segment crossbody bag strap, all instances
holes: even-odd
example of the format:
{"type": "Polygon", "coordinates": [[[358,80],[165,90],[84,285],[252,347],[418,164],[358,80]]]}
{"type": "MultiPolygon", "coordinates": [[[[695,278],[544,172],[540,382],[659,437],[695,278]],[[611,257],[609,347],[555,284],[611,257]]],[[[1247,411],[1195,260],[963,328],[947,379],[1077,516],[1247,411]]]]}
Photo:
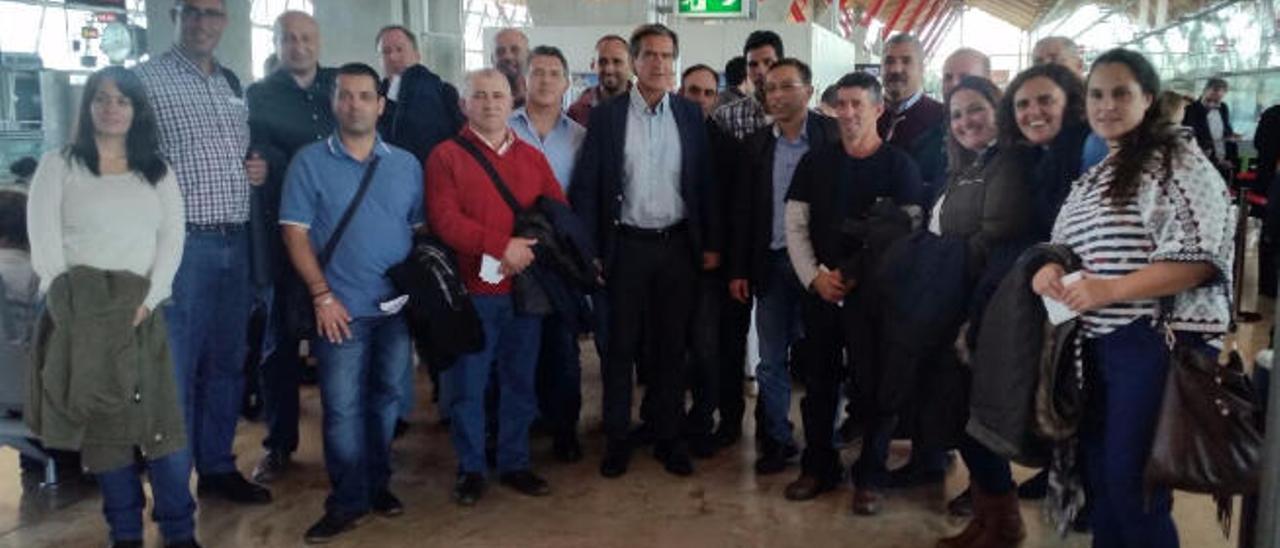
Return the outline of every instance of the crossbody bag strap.
{"type": "Polygon", "coordinates": [[[318,258],[319,265],[323,269],[331,258],[335,249],[366,193],[381,157],[375,154],[365,170],[356,193],[351,202],[345,210],[337,225],[318,258]]]}
{"type": "Polygon", "coordinates": [[[451,139],[469,153],[484,170],[503,199],[511,209],[515,215],[519,215],[523,210],[495,168],[483,154],[475,144],[459,135],[455,135],[451,139]]]}

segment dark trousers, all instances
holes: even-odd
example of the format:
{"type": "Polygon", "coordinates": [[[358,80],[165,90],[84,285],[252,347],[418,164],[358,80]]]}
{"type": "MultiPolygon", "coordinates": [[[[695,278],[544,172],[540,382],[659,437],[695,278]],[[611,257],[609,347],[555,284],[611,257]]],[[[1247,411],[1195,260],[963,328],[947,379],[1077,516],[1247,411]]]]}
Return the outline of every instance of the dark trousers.
{"type": "Polygon", "coordinates": [[[1093,546],[1097,548],[1132,547],[1171,548],[1179,545],[1176,529],[1170,514],[1172,499],[1169,489],[1144,489],[1143,474],[1157,424],[1169,363],[1169,353],[1162,333],[1152,327],[1148,318],[1139,318],[1130,324],[1102,337],[1086,340],[1084,357],[1093,369],[1093,380],[1088,407],[1089,419],[1082,429],[1082,444],[1092,505],[1093,546]]]}
{"type": "Polygon", "coordinates": [[[740,433],[745,412],[744,377],[747,338],[750,328],[751,302],[743,303],[728,297],[727,287],[722,290],[718,339],[719,343],[719,392],[718,401],[720,428],[740,433]]]}
{"type": "Polygon", "coordinates": [[[696,305],[690,330],[688,343],[690,370],[689,381],[693,404],[686,417],[685,434],[692,436],[709,435],[714,427],[714,413],[719,406],[720,388],[720,312],[728,294],[727,282],[719,272],[704,272],[699,275],[696,305]]]}
{"type": "Polygon", "coordinates": [[[291,454],[297,449],[299,438],[299,395],[302,361],[299,355],[300,340],[290,335],[284,327],[283,318],[286,305],[282,296],[288,289],[285,284],[303,283],[292,275],[278,280],[275,285],[264,335],[273,339],[272,349],[259,368],[260,382],[260,393],[263,404],[263,415],[267,428],[267,435],[263,441],[263,447],[269,451],[291,454]]]}
{"type": "Polygon", "coordinates": [[[582,404],[580,351],[576,332],[566,323],[559,313],[546,316],[542,321],[541,350],[538,359],[536,385],[539,413],[554,435],[567,436],[576,434],[582,404]]]}
{"type": "Polygon", "coordinates": [[[603,418],[605,434],[611,443],[624,443],[627,437],[632,414],[633,368],[642,342],[651,343],[647,353],[652,365],[646,391],[653,391],[653,409],[651,413],[657,439],[663,443],[678,439],[683,409],[685,370],[684,349],[696,286],[696,274],[690,242],[686,232],[678,230],[659,235],[643,235],[619,232],[614,260],[608,273],[609,342],[602,365],[603,389],[603,418]],[[642,339],[641,321],[648,319],[648,335],[642,339]]]}
{"type": "Polygon", "coordinates": [[[843,357],[846,344],[841,307],[823,300],[814,293],[806,293],[802,298],[802,322],[806,329],[801,356],[801,370],[806,392],[800,404],[804,428],[805,446],[802,457],[802,473],[830,480],[838,479],[842,471],[839,456],[834,444],[834,426],[842,382],[846,375],[843,357]]]}
{"type": "Polygon", "coordinates": [[[990,495],[1003,495],[1013,490],[1016,486],[1012,477],[1010,462],[986,447],[971,437],[966,435],[960,444],[960,453],[969,471],[971,483],[976,486],[982,493],[990,495]]]}

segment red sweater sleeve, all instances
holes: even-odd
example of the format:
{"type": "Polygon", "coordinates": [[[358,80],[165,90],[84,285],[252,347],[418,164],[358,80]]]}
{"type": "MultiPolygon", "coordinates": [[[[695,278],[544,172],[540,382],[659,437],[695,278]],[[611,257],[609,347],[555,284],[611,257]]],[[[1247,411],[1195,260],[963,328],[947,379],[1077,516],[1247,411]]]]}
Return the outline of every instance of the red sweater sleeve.
{"type": "Polygon", "coordinates": [[[444,141],[433,150],[427,162],[426,210],[432,231],[457,253],[477,257],[485,253],[501,260],[511,235],[493,230],[465,215],[460,204],[459,176],[456,171],[464,154],[455,143],[444,141]]]}

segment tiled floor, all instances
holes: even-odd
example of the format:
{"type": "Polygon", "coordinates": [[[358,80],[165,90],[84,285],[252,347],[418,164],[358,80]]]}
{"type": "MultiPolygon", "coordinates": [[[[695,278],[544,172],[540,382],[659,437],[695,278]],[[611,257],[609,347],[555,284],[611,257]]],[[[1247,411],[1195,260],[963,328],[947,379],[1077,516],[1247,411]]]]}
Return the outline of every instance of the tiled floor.
{"type": "MultiPolygon", "coordinates": [[[[778,476],[758,477],[751,470],[753,454],[749,440],[709,461],[697,462],[697,475],[684,480],[666,474],[653,459],[638,454],[628,475],[618,480],[603,480],[596,472],[600,448],[598,363],[592,345],[584,345],[585,437],[589,456],[577,465],[554,463],[547,438],[534,439],[535,467],[550,480],[554,493],[547,498],[529,499],[494,485],[476,508],[458,509],[449,499],[455,465],[446,431],[439,427],[430,405],[421,405],[407,436],[395,444],[393,489],[405,502],[407,513],[393,520],[376,518],[332,544],[338,547],[712,547],[930,547],[937,538],[962,526],[944,515],[945,500],[962,490],[968,479],[962,464],[957,463],[944,486],[891,492],[884,514],[871,518],[853,516],[849,510],[851,492],[846,488],[806,503],[790,503],[781,496],[784,486],[796,476],[795,467],[778,476]]],[[[317,390],[307,387],[303,393],[303,439],[293,472],[273,485],[274,504],[243,509],[218,501],[202,501],[198,517],[198,536],[206,546],[260,548],[301,546],[303,531],[320,515],[327,488],[319,437],[320,410],[317,390]]],[[[92,486],[73,484],[45,490],[19,477],[16,452],[0,448],[0,548],[105,546],[107,532],[99,510],[100,500],[92,486]]],[[[1178,494],[1174,511],[1183,547],[1210,548],[1233,546],[1219,531],[1211,501],[1202,496],[1178,494]]],[[[1062,540],[1047,529],[1035,503],[1023,503],[1022,511],[1030,530],[1024,547],[1088,547],[1088,536],[1074,535],[1062,540]]],[[[241,469],[248,473],[260,453],[259,444],[264,434],[261,424],[242,423],[235,446],[241,469]]],[[[1271,314],[1268,310],[1264,322],[1244,326],[1242,340],[1247,360],[1266,343],[1271,314]]],[[[156,528],[148,524],[148,542],[160,546],[156,528]]],[[[896,446],[892,466],[903,460],[906,447],[896,446]]],[[[798,398],[793,399],[793,418],[798,425],[798,398]]],[[[420,382],[419,394],[429,394],[426,381],[420,382]]],[[[1018,479],[1025,479],[1031,471],[1017,469],[1018,479]]],[[[855,448],[845,451],[846,462],[856,454],[855,448]]]]}

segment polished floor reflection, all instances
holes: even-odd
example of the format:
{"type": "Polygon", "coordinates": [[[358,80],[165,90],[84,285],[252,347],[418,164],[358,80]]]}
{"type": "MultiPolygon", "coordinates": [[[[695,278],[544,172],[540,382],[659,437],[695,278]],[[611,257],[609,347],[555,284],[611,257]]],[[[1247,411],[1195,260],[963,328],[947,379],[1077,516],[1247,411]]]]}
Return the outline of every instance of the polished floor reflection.
{"type": "MultiPolygon", "coordinates": [[[[854,517],[850,511],[851,492],[847,487],[806,503],[788,502],[781,491],[797,474],[795,466],[779,476],[757,477],[752,470],[754,455],[749,438],[713,459],[696,462],[697,473],[687,480],[670,476],[651,458],[637,454],[630,473],[618,480],[603,480],[596,471],[601,448],[598,362],[592,345],[584,344],[584,440],[589,455],[582,463],[567,465],[553,461],[548,437],[536,437],[533,442],[535,467],[552,483],[552,496],[532,500],[493,483],[476,508],[458,508],[449,499],[456,466],[447,435],[428,402],[430,390],[424,375],[419,384],[420,404],[407,434],[395,443],[392,489],[405,502],[406,514],[394,519],[375,518],[330,545],[337,547],[674,547],[930,547],[938,537],[957,531],[963,522],[945,516],[945,501],[965,487],[968,476],[958,460],[943,486],[893,491],[880,517],[854,517]]],[[[271,486],[276,500],[268,506],[241,508],[219,501],[200,501],[198,535],[205,547],[301,547],[303,531],[320,515],[328,487],[321,456],[319,399],[314,386],[303,389],[302,443],[293,470],[271,486]]],[[[39,488],[39,478],[20,476],[16,452],[0,448],[0,548],[106,546],[106,527],[100,513],[100,499],[91,483],[71,481],[53,488],[39,488]]],[[[1235,546],[1235,539],[1223,539],[1208,497],[1179,493],[1173,510],[1183,547],[1212,548],[1235,546]]],[[[1043,523],[1037,502],[1022,502],[1022,511],[1030,532],[1024,547],[1088,547],[1087,535],[1059,538],[1043,523]]],[[[1245,308],[1264,312],[1264,321],[1243,327],[1242,352],[1248,362],[1268,340],[1272,303],[1246,298],[1245,308]]],[[[246,475],[260,455],[262,424],[241,423],[234,447],[246,475]]],[[[909,448],[895,445],[891,468],[903,461],[909,448]]],[[[157,529],[148,523],[148,546],[160,546],[157,529]]],[[[846,462],[852,462],[858,450],[856,445],[843,451],[846,462]]],[[[793,421],[799,426],[798,397],[793,399],[793,421]]],[[[1017,479],[1026,479],[1032,471],[1016,468],[1017,479]]]]}

